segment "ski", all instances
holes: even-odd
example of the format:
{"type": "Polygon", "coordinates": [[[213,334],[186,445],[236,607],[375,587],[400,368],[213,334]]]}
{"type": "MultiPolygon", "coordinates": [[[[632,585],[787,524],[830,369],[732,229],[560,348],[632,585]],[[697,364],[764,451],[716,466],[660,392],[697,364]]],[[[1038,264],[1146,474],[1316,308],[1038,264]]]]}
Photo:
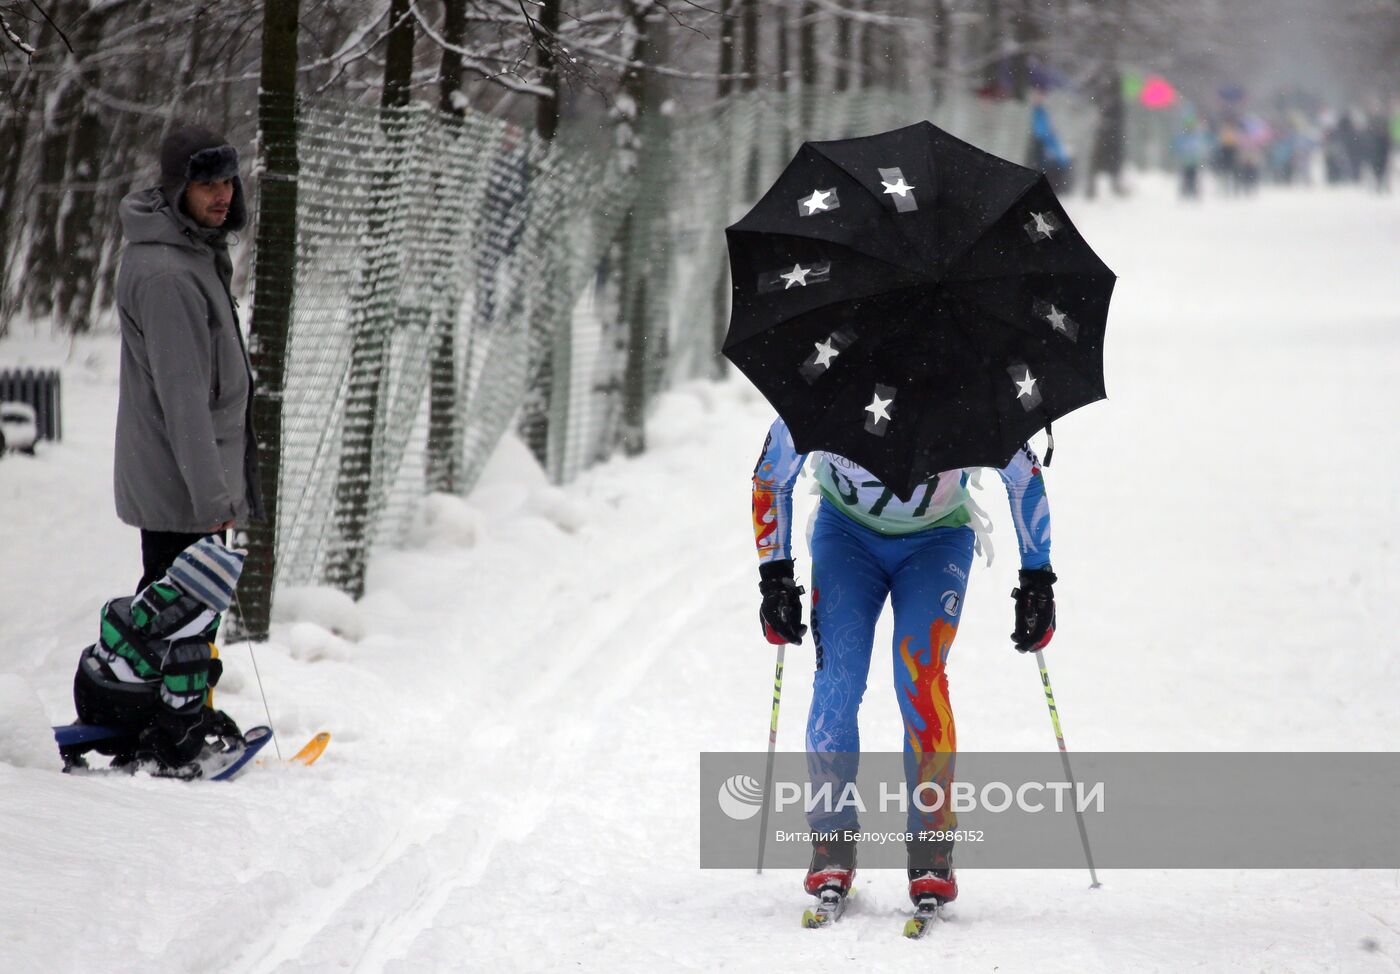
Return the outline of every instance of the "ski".
{"type": "Polygon", "coordinates": [[[839,920],[844,913],[847,905],[848,893],[843,893],[838,888],[827,886],[818,892],[818,905],[814,908],[809,908],[804,911],[802,921],[806,929],[818,929],[830,926],[839,920]]]}
{"type": "MultiPolygon", "coordinates": [[[[271,730],[266,727],[255,727],[245,732],[243,745],[210,753],[199,761],[198,768],[162,769],[155,765],[136,762],[115,767],[93,768],[88,766],[84,754],[100,743],[122,738],[126,735],[118,729],[93,725],[71,724],[52,728],[64,763],[64,773],[81,775],[133,774],[143,771],[157,777],[166,777],[178,780],[199,780],[229,781],[239,775],[271,739],[271,730]]],[[[299,754],[304,764],[309,764],[319,757],[329,739],[326,733],[324,741],[319,734],[299,754]]]]}
{"type": "Polygon", "coordinates": [[[288,762],[308,766],[314,764],[324,752],[330,740],[331,736],[329,732],[322,731],[318,733],[299,750],[288,762]]]}
{"type": "Polygon", "coordinates": [[[251,762],[256,755],[272,738],[272,732],[267,726],[253,727],[244,733],[244,747],[227,752],[221,752],[202,762],[202,776],[215,781],[225,781],[233,779],[251,762]]]}
{"type": "Polygon", "coordinates": [[[926,935],[941,912],[943,904],[935,898],[927,897],[917,905],[914,916],[905,923],[903,933],[906,938],[919,939],[926,935]]]}

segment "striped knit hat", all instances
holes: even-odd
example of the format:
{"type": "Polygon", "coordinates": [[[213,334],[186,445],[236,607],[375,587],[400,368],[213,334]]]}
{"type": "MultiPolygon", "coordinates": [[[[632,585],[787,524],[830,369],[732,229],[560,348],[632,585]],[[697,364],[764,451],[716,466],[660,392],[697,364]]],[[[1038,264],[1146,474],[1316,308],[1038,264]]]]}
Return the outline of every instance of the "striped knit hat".
{"type": "Polygon", "coordinates": [[[246,555],[245,551],[227,548],[213,537],[204,537],[181,552],[167,571],[167,576],[186,593],[216,612],[226,612],[233,598],[246,555]]]}

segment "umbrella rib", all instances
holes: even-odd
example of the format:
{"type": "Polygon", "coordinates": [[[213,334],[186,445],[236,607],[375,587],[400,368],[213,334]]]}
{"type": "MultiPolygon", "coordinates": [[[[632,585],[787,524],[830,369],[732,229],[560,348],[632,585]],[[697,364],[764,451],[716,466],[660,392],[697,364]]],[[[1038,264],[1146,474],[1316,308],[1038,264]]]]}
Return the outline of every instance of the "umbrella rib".
{"type": "Polygon", "coordinates": [[[962,284],[1035,276],[1074,277],[1100,277],[1116,282],[1118,277],[1102,263],[1100,269],[1090,270],[1045,270],[1010,272],[979,274],[975,276],[945,276],[939,283],[955,286],[962,284]]]}
{"type": "MultiPolygon", "coordinates": [[[[743,234],[765,239],[780,237],[812,241],[831,247],[836,247],[907,273],[918,273],[919,269],[884,258],[827,238],[776,230],[736,229],[732,226],[725,231],[736,235],[743,234]]],[[[914,285],[935,283],[931,277],[914,285]]]]}
{"type": "MultiPolygon", "coordinates": [[[[732,347],[736,349],[770,332],[776,327],[795,320],[805,315],[814,314],[845,304],[879,298],[930,286],[928,282],[914,282],[900,287],[878,291],[866,295],[846,296],[832,303],[805,310],[790,316],[779,315],[768,327],[745,338],[732,347]]],[[[726,345],[726,350],[731,346],[726,345]]]]}
{"type": "Polygon", "coordinates": [[[873,198],[879,207],[881,212],[899,235],[906,243],[913,254],[923,257],[922,248],[903,231],[898,221],[892,218],[885,206],[884,201],[871,190],[853,173],[838,161],[832,158],[820,148],[821,143],[808,142],[809,146],[824,159],[843,173],[858,185],[860,189],[873,198]]]}
{"type": "MultiPolygon", "coordinates": [[[[939,280],[944,280],[948,278],[955,267],[966,258],[971,251],[980,243],[984,235],[979,235],[968,242],[961,250],[944,262],[944,273],[939,280]]],[[[1044,178],[1043,173],[1015,197],[1005,211],[988,225],[989,228],[996,225],[996,223],[1020,203],[1044,178]]]]}
{"type": "MultiPolygon", "coordinates": [[[[954,293],[951,296],[972,306],[1008,327],[1022,331],[1029,336],[1031,332],[1024,329],[1023,325],[1008,315],[994,309],[973,297],[954,293]]],[[[1081,377],[1093,383],[1101,381],[1098,375],[1085,371],[1081,363],[1071,357],[1067,356],[1061,361],[1065,366],[1071,369],[1081,377]]],[[[1102,355],[1101,347],[1098,354],[1101,361],[1102,355]]]]}

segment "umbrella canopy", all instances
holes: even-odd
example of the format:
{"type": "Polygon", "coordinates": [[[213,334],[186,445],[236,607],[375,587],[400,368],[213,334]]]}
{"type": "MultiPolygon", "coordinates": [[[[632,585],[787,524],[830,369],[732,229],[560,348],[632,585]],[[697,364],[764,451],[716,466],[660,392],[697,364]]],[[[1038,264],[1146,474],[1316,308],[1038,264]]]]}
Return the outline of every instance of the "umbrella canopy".
{"type": "Polygon", "coordinates": [[[1158,110],[1170,107],[1177,102],[1177,94],[1175,88],[1165,79],[1156,75],[1147,77],[1138,98],[1147,109],[1158,110]]]}
{"type": "Polygon", "coordinates": [[[787,422],[799,451],[827,450],[862,464],[904,501],[932,474],[962,467],[1006,465],[1020,444],[1055,418],[1105,396],[1101,355],[1114,276],[1078,234],[1042,174],[983,152],[926,122],[878,135],[838,141],[804,143],[773,186],[746,216],[727,230],[734,301],[723,353],[754,383],[787,422]]]}

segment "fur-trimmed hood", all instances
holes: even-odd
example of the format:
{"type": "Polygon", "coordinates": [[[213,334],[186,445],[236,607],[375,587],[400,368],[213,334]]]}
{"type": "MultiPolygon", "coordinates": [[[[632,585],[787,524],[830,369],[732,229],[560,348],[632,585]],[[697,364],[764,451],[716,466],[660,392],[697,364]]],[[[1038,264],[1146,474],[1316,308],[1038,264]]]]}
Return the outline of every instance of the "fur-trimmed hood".
{"type": "Polygon", "coordinates": [[[193,181],[211,182],[229,179],[233,181],[233,195],[225,222],[218,229],[225,232],[238,232],[247,226],[247,210],[244,191],[239,174],[239,158],[237,150],[220,135],[204,127],[192,125],[182,125],[172,130],[163,141],[160,154],[161,172],[161,190],[176,212],[183,215],[182,200],[188,184],[193,181]]]}

